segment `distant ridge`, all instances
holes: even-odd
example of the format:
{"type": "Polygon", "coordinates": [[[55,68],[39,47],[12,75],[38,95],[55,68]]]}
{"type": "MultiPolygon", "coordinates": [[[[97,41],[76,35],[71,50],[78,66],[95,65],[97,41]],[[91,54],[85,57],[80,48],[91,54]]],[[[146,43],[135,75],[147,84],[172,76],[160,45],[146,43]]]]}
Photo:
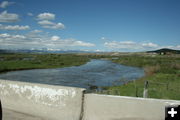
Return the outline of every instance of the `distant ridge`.
{"type": "Polygon", "coordinates": [[[90,51],[76,50],[33,50],[23,49],[9,50],[0,49],[0,53],[2,54],[3,53],[7,54],[8,53],[37,53],[41,54],[52,53],[98,53],[95,51],[90,51]]]}
{"type": "Polygon", "coordinates": [[[0,49],[0,51],[1,55],[3,53],[14,53],[10,50],[4,50],[0,49]]]}
{"type": "Polygon", "coordinates": [[[151,51],[147,51],[147,53],[160,53],[158,54],[163,53],[167,53],[180,54],[180,50],[175,50],[166,48],[162,48],[162,49],[151,51]]]}

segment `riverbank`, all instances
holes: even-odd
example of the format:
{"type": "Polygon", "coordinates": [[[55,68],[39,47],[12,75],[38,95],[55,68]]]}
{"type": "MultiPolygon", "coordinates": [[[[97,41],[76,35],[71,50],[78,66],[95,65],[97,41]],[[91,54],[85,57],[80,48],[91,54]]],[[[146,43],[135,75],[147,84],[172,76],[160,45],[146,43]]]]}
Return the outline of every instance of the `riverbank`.
{"type": "Polygon", "coordinates": [[[118,57],[118,59],[112,60],[113,62],[125,65],[140,67],[144,69],[146,74],[144,77],[134,81],[126,83],[126,84],[119,86],[106,87],[105,89],[109,90],[108,94],[127,96],[141,97],[143,96],[144,82],[147,81],[149,82],[148,91],[149,96],[147,97],[154,98],[165,99],[169,99],[180,100],[180,57],[166,56],[144,57],[146,56],[124,56],[122,57],[118,57]]]}
{"type": "MultiPolygon", "coordinates": [[[[35,69],[55,68],[59,68],[73,66],[78,66],[87,63],[92,58],[97,59],[104,58],[108,58],[108,59],[113,61],[113,62],[125,65],[131,66],[140,67],[144,69],[146,74],[144,77],[139,79],[132,82],[125,83],[125,84],[120,86],[104,87],[104,89],[109,90],[108,94],[127,96],[131,96],[142,97],[143,93],[144,86],[144,82],[147,81],[149,82],[149,89],[148,87],[149,93],[148,91],[150,99],[151,98],[170,99],[180,100],[180,93],[179,95],[180,89],[180,57],[178,56],[165,56],[167,55],[159,56],[161,55],[153,56],[128,55],[120,56],[115,56],[115,57],[108,55],[110,56],[104,55],[91,55],[87,56],[87,55],[64,54],[63,54],[0,54],[0,73],[5,72],[18,70],[35,69]]],[[[125,81],[127,80],[122,80],[125,81]]]]}
{"type": "Polygon", "coordinates": [[[91,60],[85,56],[80,56],[73,54],[21,54],[15,53],[17,54],[0,54],[0,73],[11,71],[21,70],[36,69],[56,68],[68,67],[73,66],[78,66],[86,63],[91,60]]]}
{"type": "Polygon", "coordinates": [[[26,70],[20,71],[9,72],[4,74],[0,74],[0,78],[2,79],[6,79],[16,81],[30,82],[54,85],[61,85],[66,86],[79,87],[83,88],[90,89],[94,86],[99,86],[97,87],[104,86],[111,86],[115,84],[120,85],[124,83],[124,81],[119,81],[119,77],[124,78],[129,81],[132,80],[140,78],[145,75],[143,69],[132,67],[122,65],[114,63],[108,60],[92,59],[90,61],[85,64],[78,66],[67,67],[61,68],[41,69],[26,70]]]}

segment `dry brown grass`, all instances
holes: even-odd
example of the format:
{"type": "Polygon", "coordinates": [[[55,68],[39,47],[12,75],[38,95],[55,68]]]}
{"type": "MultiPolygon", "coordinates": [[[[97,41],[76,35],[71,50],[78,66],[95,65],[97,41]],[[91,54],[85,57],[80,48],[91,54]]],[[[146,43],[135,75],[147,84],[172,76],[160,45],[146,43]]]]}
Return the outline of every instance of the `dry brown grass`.
{"type": "Polygon", "coordinates": [[[158,65],[154,66],[145,66],[144,69],[146,76],[149,76],[154,74],[157,73],[160,68],[160,66],[158,65]]]}
{"type": "Polygon", "coordinates": [[[176,63],[175,63],[171,65],[171,68],[175,69],[180,70],[180,64],[176,63]]]}

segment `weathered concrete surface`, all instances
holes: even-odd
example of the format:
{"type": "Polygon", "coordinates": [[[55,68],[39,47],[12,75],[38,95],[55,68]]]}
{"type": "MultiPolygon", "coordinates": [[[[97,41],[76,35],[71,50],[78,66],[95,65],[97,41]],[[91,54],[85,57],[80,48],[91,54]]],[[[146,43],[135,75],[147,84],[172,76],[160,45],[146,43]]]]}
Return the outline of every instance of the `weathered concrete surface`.
{"type": "Polygon", "coordinates": [[[81,112],[82,99],[83,91],[84,89],[79,88],[56,86],[41,84],[37,84],[22,82],[4,80],[0,80],[0,97],[3,108],[5,108],[13,110],[17,112],[29,114],[30,115],[42,117],[47,119],[60,120],[79,120],[81,112]]]}
{"type": "Polygon", "coordinates": [[[115,96],[108,95],[88,94],[84,94],[84,101],[82,101],[83,97],[83,93],[84,89],[78,88],[58,86],[47,85],[41,84],[37,84],[21,82],[4,80],[0,80],[0,97],[3,109],[3,116],[4,120],[81,120],[81,115],[83,115],[83,120],[164,120],[165,116],[165,106],[170,105],[180,105],[180,101],[169,100],[149,99],[131,97],[115,96]]]}
{"type": "Polygon", "coordinates": [[[11,110],[7,109],[3,109],[3,120],[47,120],[47,119],[39,117],[33,116],[34,115],[25,114],[11,110]]]}
{"type": "Polygon", "coordinates": [[[105,95],[89,94],[85,94],[84,113],[83,120],[164,120],[165,118],[165,106],[168,105],[180,105],[180,101],[166,100],[153,99],[149,99],[130,97],[117,96],[105,95]]]}

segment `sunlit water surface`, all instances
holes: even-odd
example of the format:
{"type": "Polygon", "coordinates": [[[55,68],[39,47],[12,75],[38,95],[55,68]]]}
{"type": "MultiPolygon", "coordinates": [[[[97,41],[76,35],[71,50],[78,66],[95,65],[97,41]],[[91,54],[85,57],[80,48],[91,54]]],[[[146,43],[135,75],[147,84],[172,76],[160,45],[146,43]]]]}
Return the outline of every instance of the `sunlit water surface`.
{"type": "Polygon", "coordinates": [[[31,82],[36,83],[41,83],[55,85],[71,86],[78,87],[89,88],[89,85],[102,86],[120,85],[126,82],[137,79],[145,75],[143,69],[138,68],[134,67],[131,67],[118,64],[112,62],[107,60],[96,60],[94,59],[89,62],[83,65],[70,67],[51,69],[36,69],[30,70],[16,71],[0,74],[0,79],[5,79],[17,81],[31,82]]]}

